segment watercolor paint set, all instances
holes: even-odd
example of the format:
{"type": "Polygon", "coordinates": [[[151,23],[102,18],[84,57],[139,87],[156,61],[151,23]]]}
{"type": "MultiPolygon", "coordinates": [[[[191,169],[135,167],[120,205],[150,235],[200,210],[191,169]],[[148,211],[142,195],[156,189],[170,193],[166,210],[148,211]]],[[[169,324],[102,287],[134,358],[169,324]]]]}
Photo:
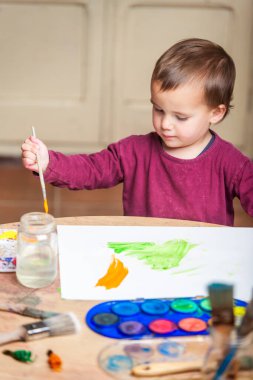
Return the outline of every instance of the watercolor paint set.
{"type": "MultiPolygon", "coordinates": [[[[208,297],[189,297],[187,298],[159,299],[141,299],[133,300],[111,301],[104,302],[97,305],[90,309],[86,316],[86,323],[93,331],[104,336],[116,339],[137,339],[150,338],[173,337],[182,337],[198,335],[208,335],[210,331],[211,319],[211,305],[208,297]]],[[[234,313],[236,318],[239,319],[244,315],[246,309],[247,303],[243,301],[234,299],[234,313]]]]}
{"type": "Polygon", "coordinates": [[[15,272],[16,268],[16,255],[17,235],[17,231],[15,230],[4,229],[0,229],[0,272],[15,272]]]}
{"type": "Polygon", "coordinates": [[[98,362],[101,369],[108,375],[114,378],[127,380],[136,378],[159,379],[170,379],[179,376],[180,380],[185,379],[189,380],[189,371],[200,371],[202,367],[209,344],[208,336],[198,336],[191,337],[171,338],[146,339],[140,340],[123,340],[109,345],[102,350],[98,356],[98,362]]]}

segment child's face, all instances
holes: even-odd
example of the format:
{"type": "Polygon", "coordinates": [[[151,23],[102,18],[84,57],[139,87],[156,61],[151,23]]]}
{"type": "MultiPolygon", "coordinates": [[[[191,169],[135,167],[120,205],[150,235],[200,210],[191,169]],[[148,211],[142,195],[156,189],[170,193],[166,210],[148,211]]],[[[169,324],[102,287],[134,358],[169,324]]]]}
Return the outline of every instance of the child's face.
{"type": "Polygon", "coordinates": [[[151,86],[151,101],[153,105],[153,125],[155,130],[162,140],[166,151],[175,156],[183,158],[195,158],[204,148],[210,139],[210,133],[209,128],[211,123],[216,123],[221,120],[225,112],[225,106],[221,105],[215,108],[211,108],[205,104],[202,88],[198,83],[189,83],[181,86],[173,90],[160,91],[160,82],[154,81],[151,86]]]}

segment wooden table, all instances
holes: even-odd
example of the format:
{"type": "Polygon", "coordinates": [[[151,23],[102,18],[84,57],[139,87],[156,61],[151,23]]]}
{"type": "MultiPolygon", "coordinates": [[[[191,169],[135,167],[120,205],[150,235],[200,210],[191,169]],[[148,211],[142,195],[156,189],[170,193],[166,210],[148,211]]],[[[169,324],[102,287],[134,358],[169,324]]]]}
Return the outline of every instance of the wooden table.
{"type": "MultiPolygon", "coordinates": [[[[25,305],[51,311],[64,312],[71,311],[75,313],[81,322],[82,328],[81,333],[76,335],[56,337],[43,339],[30,342],[19,342],[11,343],[1,347],[1,352],[4,349],[14,350],[23,349],[32,351],[37,357],[36,361],[31,364],[27,364],[19,362],[8,356],[0,354],[0,380],[17,380],[21,379],[32,380],[47,380],[54,379],[79,380],[108,380],[112,378],[103,372],[98,365],[97,358],[100,351],[108,345],[115,341],[95,333],[88,328],[84,321],[86,314],[90,308],[99,302],[89,301],[74,301],[62,299],[58,290],[60,286],[60,282],[59,278],[49,287],[42,289],[31,289],[24,287],[18,283],[16,278],[15,273],[0,273],[0,297],[1,302],[10,301],[15,303],[19,302],[25,305]],[[47,352],[50,348],[61,357],[63,361],[63,368],[60,373],[56,373],[51,370],[47,363],[47,352]]],[[[212,225],[196,222],[149,218],[125,217],[104,217],[78,217],[60,218],[56,219],[57,224],[78,225],[120,225],[143,226],[214,226],[212,225]]],[[[7,312],[0,311],[0,331],[11,331],[23,324],[31,322],[30,318],[7,312]]],[[[4,224],[0,226],[2,228],[16,228],[18,223],[4,224]]],[[[183,379],[200,379],[199,373],[192,377],[188,375],[183,379]]],[[[173,379],[172,375],[168,378],[173,379]]]]}

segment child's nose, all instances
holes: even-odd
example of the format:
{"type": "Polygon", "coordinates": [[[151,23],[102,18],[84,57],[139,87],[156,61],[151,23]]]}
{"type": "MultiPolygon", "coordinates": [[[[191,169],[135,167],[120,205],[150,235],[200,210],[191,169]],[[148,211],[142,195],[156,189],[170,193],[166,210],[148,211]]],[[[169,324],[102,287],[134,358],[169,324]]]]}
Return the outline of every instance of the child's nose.
{"type": "Polygon", "coordinates": [[[166,130],[170,130],[174,128],[174,122],[172,117],[170,116],[164,116],[162,122],[161,126],[162,128],[162,129],[166,130]]]}

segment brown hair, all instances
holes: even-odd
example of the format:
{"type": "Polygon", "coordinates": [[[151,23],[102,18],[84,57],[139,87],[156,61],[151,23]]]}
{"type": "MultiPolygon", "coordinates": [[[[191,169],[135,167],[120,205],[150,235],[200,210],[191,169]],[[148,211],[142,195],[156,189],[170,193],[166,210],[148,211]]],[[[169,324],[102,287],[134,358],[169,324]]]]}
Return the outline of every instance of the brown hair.
{"type": "Polygon", "coordinates": [[[226,115],[232,107],[231,102],[233,95],[233,91],[236,73],[235,65],[232,59],[221,46],[207,40],[196,38],[191,38],[180,41],[167,50],[157,61],[152,76],[151,83],[154,81],[161,81],[161,91],[174,89],[191,81],[203,82],[205,100],[208,106],[212,107],[216,107],[221,104],[226,105],[226,115]]]}

